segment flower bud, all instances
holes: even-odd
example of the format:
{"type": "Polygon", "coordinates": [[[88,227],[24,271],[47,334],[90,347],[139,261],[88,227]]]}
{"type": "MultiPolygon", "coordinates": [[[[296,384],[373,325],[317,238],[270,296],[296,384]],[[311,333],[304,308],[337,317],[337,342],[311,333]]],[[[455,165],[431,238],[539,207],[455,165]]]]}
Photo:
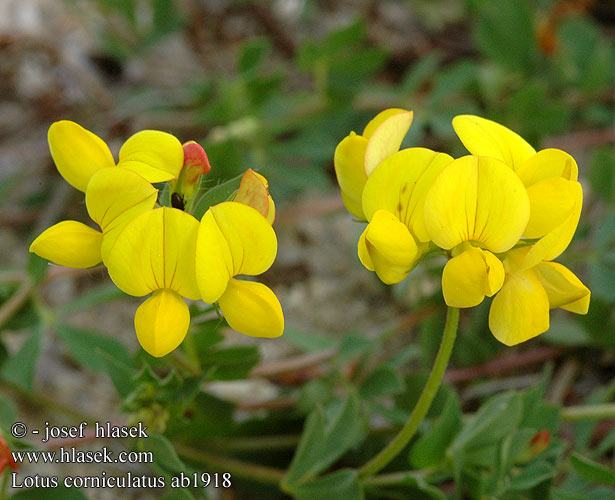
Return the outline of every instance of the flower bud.
{"type": "Polygon", "coordinates": [[[0,433],[0,473],[1,475],[7,465],[11,467],[14,471],[18,471],[18,464],[14,460],[6,442],[0,433]]]}
{"type": "Polygon", "coordinates": [[[184,157],[184,161],[176,190],[185,200],[191,198],[193,194],[195,186],[200,176],[208,173],[211,169],[211,167],[206,152],[199,144],[194,141],[189,141],[183,144],[184,157]]]}

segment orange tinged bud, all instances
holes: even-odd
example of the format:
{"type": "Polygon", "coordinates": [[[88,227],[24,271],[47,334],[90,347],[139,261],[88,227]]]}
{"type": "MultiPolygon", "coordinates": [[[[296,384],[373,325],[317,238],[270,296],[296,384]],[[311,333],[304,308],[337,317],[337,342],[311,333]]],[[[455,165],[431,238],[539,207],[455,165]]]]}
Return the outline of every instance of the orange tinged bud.
{"type": "Polygon", "coordinates": [[[205,151],[199,144],[194,141],[188,141],[182,145],[184,154],[184,160],[176,191],[186,200],[192,197],[195,186],[200,176],[206,174],[212,169],[205,151]]]}
{"type": "Polygon", "coordinates": [[[14,460],[6,442],[0,434],[0,474],[3,472],[7,465],[11,467],[14,471],[18,470],[18,465],[14,460]]]}
{"type": "Polygon", "coordinates": [[[268,191],[268,182],[266,178],[249,168],[243,175],[238,191],[234,199],[234,201],[250,206],[255,209],[260,213],[272,224],[275,216],[275,207],[272,199],[268,191]]]}
{"type": "Polygon", "coordinates": [[[544,451],[549,445],[551,440],[550,433],[547,429],[543,429],[533,436],[530,442],[530,451],[532,458],[538,455],[544,451]]]}

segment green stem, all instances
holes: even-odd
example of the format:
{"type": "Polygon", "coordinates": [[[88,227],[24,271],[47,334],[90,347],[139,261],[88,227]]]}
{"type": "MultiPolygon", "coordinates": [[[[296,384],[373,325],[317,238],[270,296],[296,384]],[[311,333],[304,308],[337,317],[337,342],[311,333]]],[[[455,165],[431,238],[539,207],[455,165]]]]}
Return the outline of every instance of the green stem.
{"type": "Polygon", "coordinates": [[[265,484],[279,485],[285,475],[285,471],[265,466],[257,465],[191,448],[178,444],[174,446],[179,456],[189,461],[217,469],[220,472],[227,472],[235,476],[246,479],[265,484]]]}
{"type": "Polygon", "coordinates": [[[459,318],[459,308],[448,307],[446,322],[441,343],[429,377],[418,401],[408,420],[394,439],[379,453],[358,470],[361,478],[365,478],[374,475],[382,469],[403,450],[414,435],[427,413],[441,383],[451,355],[456,336],[459,318]]]}
{"type": "Polygon", "coordinates": [[[375,487],[388,486],[407,483],[408,479],[413,479],[417,480],[424,479],[432,473],[432,469],[426,468],[426,469],[396,472],[368,477],[363,480],[362,484],[367,487],[375,487]]]}
{"type": "Polygon", "coordinates": [[[609,404],[604,404],[581,406],[575,406],[563,407],[560,412],[560,415],[563,420],[570,421],[597,420],[615,419],[615,406],[614,402],[609,404]]]}

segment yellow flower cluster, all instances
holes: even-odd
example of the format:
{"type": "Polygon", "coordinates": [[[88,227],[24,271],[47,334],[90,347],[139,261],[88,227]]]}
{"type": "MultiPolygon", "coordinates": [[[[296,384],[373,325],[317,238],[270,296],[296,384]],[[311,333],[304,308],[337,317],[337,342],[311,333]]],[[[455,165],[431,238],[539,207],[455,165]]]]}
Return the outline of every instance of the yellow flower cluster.
{"type": "Polygon", "coordinates": [[[569,245],[579,221],[583,196],[576,162],[569,154],[557,149],[546,149],[538,152],[520,136],[500,124],[477,116],[465,115],[454,117],[453,126],[458,136],[471,154],[457,159],[425,148],[399,149],[412,123],[413,111],[390,109],[379,113],[367,126],[361,136],[352,132],[336,147],[334,164],[344,203],[350,213],[368,223],[358,242],[358,256],[366,268],[375,272],[384,283],[391,284],[402,281],[426,253],[440,247],[450,256],[442,275],[442,289],[446,305],[463,308],[477,306],[488,296],[494,296],[489,315],[490,330],[498,340],[508,345],[520,343],[549,330],[549,309],[558,307],[584,315],[589,307],[590,291],[574,274],[561,264],[553,262],[569,245]]]}
{"type": "Polygon", "coordinates": [[[281,306],[273,292],[261,283],[237,279],[237,275],[259,275],[273,264],[277,249],[277,240],[272,225],[275,209],[265,178],[248,169],[234,199],[210,207],[200,220],[181,209],[157,205],[158,191],[152,184],[167,181],[183,196],[192,195],[198,176],[210,170],[205,151],[192,141],[183,146],[173,135],[159,131],[147,130],[136,133],[123,144],[116,164],[108,147],[101,139],[74,122],[60,120],[50,127],[48,137],[51,153],[60,174],[74,187],[85,193],[85,203],[90,218],[100,227],[100,231],[76,221],[63,221],[47,229],[32,242],[30,251],[59,265],[86,269],[104,262],[112,280],[125,293],[138,297],[152,294],[136,310],[135,329],[140,343],[147,352],[156,357],[163,356],[175,349],[183,340],[189,328],[190,318],[189,308],[183,298],[218,303],[230,326],[246,335],[275,338],[283,333],[284,321],[281,306]]]}

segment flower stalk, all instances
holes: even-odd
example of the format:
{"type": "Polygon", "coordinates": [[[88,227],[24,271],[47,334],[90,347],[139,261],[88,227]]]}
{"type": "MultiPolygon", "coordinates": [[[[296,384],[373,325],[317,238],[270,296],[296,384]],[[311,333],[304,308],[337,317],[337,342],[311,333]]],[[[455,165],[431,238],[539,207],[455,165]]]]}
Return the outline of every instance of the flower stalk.
{"type": "Polygon", "coordinates": [[[359,476],[364,479],[378,473],[400,453],[413,437],[427,413],[442,382],[444,374],[448,365],[456,337],[459,318],[459,308],[449,307],[447,311],[447,316],[441,343],[429,377],[416,405],[406,423],[394,439],[374,457],[359,469],[359,476]]]}

